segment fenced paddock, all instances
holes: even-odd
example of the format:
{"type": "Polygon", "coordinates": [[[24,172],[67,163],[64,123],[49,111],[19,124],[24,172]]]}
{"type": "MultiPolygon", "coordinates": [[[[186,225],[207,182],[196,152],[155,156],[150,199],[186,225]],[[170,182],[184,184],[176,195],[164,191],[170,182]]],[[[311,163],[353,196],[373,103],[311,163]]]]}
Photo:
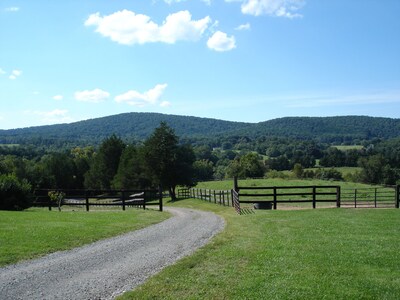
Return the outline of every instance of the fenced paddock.
{"type": "Polygon", "coordinates": [[[236,200],[239,205],[243,204],[247,205],[251,204],[256,208],[272,209],[277,209],[279,203],[279,208],[283,208],[285,205],[296,206],[305,207],[304,204],[309,203],[311,204],[312,208],[316,208],[317,204],[324,207],[329,206],[335,207],[340,207],[341,190],[340,186],[277,186],[270,187],[264,186],[239,186],[237,179],[235,177],[234,182],[234,191],[236,191],[237,198],[236,200]]]}
{"type": "Polygon", "coordinates": [[[399,186],[392,186],[390,187],[384,187],[364,188],[346,189],[342,189],[341,198],[341,203],[342,207],[367,208],[391,208],[395,207],[399,208],[398,204],[399,202],[399,186]]]}
{"type": "Polygon", "coordinates": [[[58,205],[56,204],[58,203],[52,202],[48,194],[51,191],[64,192],[65,196],[61,204],[64,207],[68,207],[72,208],[90,210],[90,207],[114,209],[117,208],[124,210],[131,207],[147,209],[150,206],[158,206],[159,211],[163,211],[163,195],[161,189],[145,190],[64,190],[60,189],[56,190],[52,189],[38,189],[34,191],[34,197],[33,206],[40,207],[48,207],[50,210],[58,205]]]}
{"type": "Polygon", "coordinates": [[[199,199],[206,201],[235,207],[238,213],[248,212],[254,208],[271,209],[292,209],[334,207],[355,208],[399,208],[400,204],[400,186],[361,188],[343,188],[338,185],[319,185],[297,186],[257,186],[250,183],[245,186],[240,186],[237,179],[234,179],[234,186],[232,190],[226,191],[222,191],[200,188],[187,189],[181,193],[187,197],[199,199]]]}

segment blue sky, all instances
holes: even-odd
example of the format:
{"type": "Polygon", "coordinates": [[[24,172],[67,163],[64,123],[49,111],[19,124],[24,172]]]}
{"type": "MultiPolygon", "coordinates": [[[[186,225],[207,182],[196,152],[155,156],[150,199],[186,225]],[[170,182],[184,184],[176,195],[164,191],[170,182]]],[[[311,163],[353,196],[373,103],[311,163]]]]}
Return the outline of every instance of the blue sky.
{"type": "Polygon", "coordinates": [[[257,122],[287,116],[315,116],[364,115],[400,118],[400,0],[167,0],[140,1],[130,0],[93,0],[46,1],[0,0],[0,129],[5,129],[70,122],[127,112],[154,112],[215,118],[234,121],[257,122]]]}

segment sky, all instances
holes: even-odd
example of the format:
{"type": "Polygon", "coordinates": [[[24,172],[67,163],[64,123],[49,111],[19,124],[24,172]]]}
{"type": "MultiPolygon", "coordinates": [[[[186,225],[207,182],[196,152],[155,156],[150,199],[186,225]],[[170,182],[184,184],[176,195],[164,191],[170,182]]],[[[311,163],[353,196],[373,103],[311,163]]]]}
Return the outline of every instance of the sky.
{"type": "Polygon", "coordinates": [[[259,122],[287,116],[320,116],[363,115],[396,118],[400,118],[400,0],[112,0],[71,0],[67,1],[41,0],[0,0],[0,129],[6,129],[73,122],[127,112],[147,112],[204,117],[243,122],[259,122]]]}

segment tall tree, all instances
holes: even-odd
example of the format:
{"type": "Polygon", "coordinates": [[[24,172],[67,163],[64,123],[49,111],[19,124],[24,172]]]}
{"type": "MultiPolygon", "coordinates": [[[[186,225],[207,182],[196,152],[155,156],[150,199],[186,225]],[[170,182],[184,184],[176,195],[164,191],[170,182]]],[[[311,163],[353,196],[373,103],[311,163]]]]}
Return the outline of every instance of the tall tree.
{"type": "Polygon", "coordinates": [[[128,145],[124,150],[121,157],[117,173],[113,180],[112,184],[115,188],[120,189],[142,189],[148,187],[150,184],[150,180],[146,178],[145,169],[143,158],[143,151],[142,151],[133,145],[128,145]]]}
{"type": "Polygon", "coordinates": [[[195,156],[193,150],[190,146],[181,146],[178,144],[179,140],[175,134],[173,129],[168,126],[165,122],[161,122],[159,127],[154,130],[153,134],[144,142],[144,157],[149,176],[154,184],[160,184],[169,190],[172,200],[176,200],[176,195],[175,190],[177,185],[182,185],[189,186],[193,184],[193,179],[194,175],[193,164],[195,160],[195,156]]]}
{"type": "Polygon", "coordinates": [[[92,188],[111,189],[111,182],[116,174],[118,169],[119,164],[121,155],[125,147],[125,145],[121,139],[115,135],[112,136],[104,140],[100,146],[99,150],[94,156],[92,160],[90,170],[86,173],[85,178],[85,186],[88,188],[92,188]]]}

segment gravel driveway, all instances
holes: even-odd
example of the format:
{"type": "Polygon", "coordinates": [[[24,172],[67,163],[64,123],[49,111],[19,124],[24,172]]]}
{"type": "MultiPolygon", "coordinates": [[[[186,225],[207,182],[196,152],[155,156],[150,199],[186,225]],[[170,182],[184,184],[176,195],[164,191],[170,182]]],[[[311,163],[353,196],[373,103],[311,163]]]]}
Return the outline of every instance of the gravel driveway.
{"type": "Polygon", "coordinates": [[[132,289],[163,268],[192,253],[198,248],[206,244],[209,239],[224,228],[224,220],[212,213],[182,208],[166,208],[174,217],[160,223],[143,229],[88,245],[68,251],[54,253],[41,258],[5,267],[0,269],[0,299],[111,299],[125,291],[132,289]]]}

